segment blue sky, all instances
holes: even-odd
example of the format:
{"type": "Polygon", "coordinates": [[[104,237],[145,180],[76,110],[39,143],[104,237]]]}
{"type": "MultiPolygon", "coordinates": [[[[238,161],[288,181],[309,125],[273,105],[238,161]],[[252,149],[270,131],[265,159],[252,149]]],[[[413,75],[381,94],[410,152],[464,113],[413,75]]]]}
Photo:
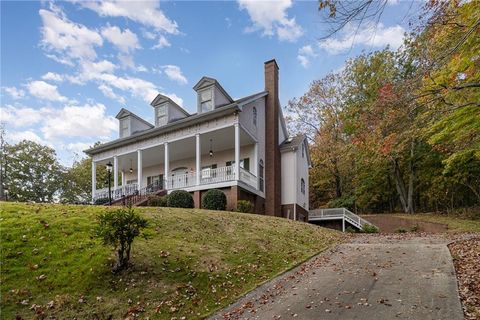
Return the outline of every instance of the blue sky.
{"type": "Polygon", "coordinates": [[[216,78],[233,98],[239,98],[263,90],[263,62],[275,58],[280,67],[280,96],[282,105],[286,105],[289,99],[302,95],[308,88],[310,82],[342,67],[347,59],[365,51],[377,50],[389,45],[394,48],[400,46],[410,18],[418,12],[421,2],[390,1],[375,32],[370,24],[363,25],[354,36],[354,26],[349,26],[336,36],[325,41],[317,40],[325,33],[325,25],[317,10],[317,1],[294,2],[287,0],[258,2],[241,0],[221,2],[173,2],[75,1],[65,2],[1,1],[1,119],[7,131],[7,139],[13,143],[25,138],[54,147],[63,164],[70,165],[74,159],[85,156],[81,152],[96,141],[108,141],[118,136],[115,115],[122,106],[153,123],[153,111],[149,104],[157,93],[167,94],[190,112],[194,112],[196,97],[192,88],[203,75],[216,78]]]}

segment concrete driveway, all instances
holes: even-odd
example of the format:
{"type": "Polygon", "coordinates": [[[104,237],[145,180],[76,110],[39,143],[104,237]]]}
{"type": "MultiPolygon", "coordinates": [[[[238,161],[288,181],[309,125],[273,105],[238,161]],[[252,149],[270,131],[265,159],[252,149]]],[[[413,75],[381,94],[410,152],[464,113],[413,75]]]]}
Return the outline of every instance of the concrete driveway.
{"type": "Polygon", "coordinates": [[[441,236],[419,236],[389,235],[362,235],[314,258],[297,268],[258,288],[229,307],[216,314],[212,319],[402,319],[424,319],[449,320],[464,319],[458,294],[457,285],[452,259],[447,246],[449,241],[441,236]]]}

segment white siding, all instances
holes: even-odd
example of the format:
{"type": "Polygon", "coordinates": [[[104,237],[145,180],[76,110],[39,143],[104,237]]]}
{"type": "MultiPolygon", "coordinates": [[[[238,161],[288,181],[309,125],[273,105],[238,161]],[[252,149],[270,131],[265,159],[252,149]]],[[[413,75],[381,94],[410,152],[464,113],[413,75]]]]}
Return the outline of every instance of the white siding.
{"type": "Polygon", "coordinates": [[[148,125],[134,117],[130,116],[130,123],[131,125],[130,134],[134,134],[136,132],[143,131],[150,128],[148,125]]]}
{"type": "Polygon", "coordinates": [[[297,186],[296,190],[297,198],[297,203],[302,207],[307,210],[309,210],[309,172],[307,152],[306,147],[305,139],[303,143],[305,150],[303,158],[302,155],[302,145],[296,150],[297,166],[297,186]],[[301,193],[300,182],[303,177],[305,184],[305,194],[301,193]]]}
{"type": "Polygon", "coordinates": [[[296,202],[296,188],[297,184],[296,177],[295,163],[296,153],[289,151],[281,153],[281,170],[282,174],[281,179],[282,188],[281,195],[281,204],[292,204],[296,202]]]}
{"type": "Polygon", "coordinates": [[[215,108],[219,106],[225,105],[230,103],[230,102],[227,97],[224,96],[220,89],[217,89],[219,88],[215,86],[214,89],[214,104],[215,108]]]}

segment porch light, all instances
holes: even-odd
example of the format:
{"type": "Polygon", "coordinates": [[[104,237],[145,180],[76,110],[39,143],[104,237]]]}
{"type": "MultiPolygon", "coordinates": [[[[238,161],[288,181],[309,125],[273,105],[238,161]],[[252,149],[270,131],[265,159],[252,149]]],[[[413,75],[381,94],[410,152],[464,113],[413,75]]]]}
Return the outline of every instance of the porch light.
{"type": "Polygon", "coordinates": [[[112,171],[113,165],[112,166],[111,162],[110,162],[106,164],[106,170],[110,173],[112,171]]]}
{"type": "Polygon", "coordinates": [[[131,165],[129,171],[131,173],[133,173],[132,160],[133,159],[130,159],[131,165]]]}
{"type": "Polygon", "coordinates": [[[210,141],[210,147],[209,156],[212,157],[213,155],[212,140],[211,138],[210,141]]]}

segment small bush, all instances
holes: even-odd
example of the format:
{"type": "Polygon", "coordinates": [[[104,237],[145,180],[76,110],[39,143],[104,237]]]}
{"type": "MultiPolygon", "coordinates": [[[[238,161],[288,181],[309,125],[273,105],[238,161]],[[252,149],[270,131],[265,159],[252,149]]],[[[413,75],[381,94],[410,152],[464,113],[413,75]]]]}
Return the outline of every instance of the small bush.
{"type": "Polygon", "coordinates": [[[147,206],[156,207],[167,207],[168,205],[168,197],[167,195],[163,196],[153,195],[148,197],[147,206]]]}
{"type": "Polygon", "coordinates": [[[253,213],[254,207],[253,203],[247,200],[239,200],[238,202],[237,200],[236,210],[237,212],[248,213],[253,213]]]}
{"type": "Polygon", "coordinates": [[[97,205],[103,205],[109,203],[109,198],[97,198],[96,200],[95,198],[94,204],[97,205]]]}
{"type": "Polygon", "coordinates": [[[220,190],[216,189],[213,189],[209,190],[203,195],[202,200],[202,209],[217,210],[225,210],[226,208],[227,200],[225,194],[220,190]]]}
{"type": "Polygon", "coordinates": [[[379,231],[379,230],[376,226],[368,224],[365,224],[362,228],[362,232],[365,233],[378,233],[379,231]]]}
{"type": "Polygon", "coordinates": [[[418,224],[415,225],[410,228],[411,233],[412,232],[418,232],[420,228],[418,224]]]}
{"type": "Polygon", "coordinates": [[[350,233],[356,233],[357,231],[356,229],[350,226],[348,226],[345,228],[345,232],[350,233]]]}
{"type": "Polygon", "coordinates": [[[128,266],[132,244],[135,237],[142,235],[142,229],[146,228],[148,224],[147,220],[138,215],[131,206],[127,208],[124,208],[113,211],[108,211],[98,216],[98,224],[95,230],[95,235],[102,239],[104,245],[112,245],[117,255],[117,262],[113,269],[115,271],[119,271],[129,267],[128,266]]]}
{"type": "Polygon", "coordinates": [[[167,201],[167,207],[184,208],[194,208],[194,203],[192,195],[188,192],[183,190],[175,190],[169,194],[167,201]]]}
{"type": "Polygon", "coordinates": [[[401,227],[397,229],[394,231],[397,233],[407,233],[407,230],[401,227]]]}

